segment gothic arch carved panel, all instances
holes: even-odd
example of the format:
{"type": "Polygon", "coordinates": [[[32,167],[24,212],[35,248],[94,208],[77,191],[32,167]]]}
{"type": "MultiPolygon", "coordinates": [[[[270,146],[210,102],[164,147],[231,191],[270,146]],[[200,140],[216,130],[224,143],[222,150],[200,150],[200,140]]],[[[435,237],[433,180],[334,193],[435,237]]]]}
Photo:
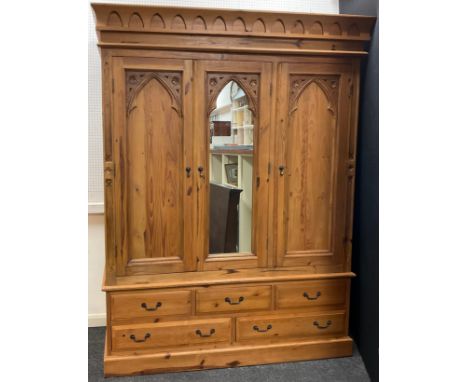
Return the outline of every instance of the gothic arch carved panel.
{"type": "Polygon", "coordinates": [[[316,83],[321,88],[325,94],[329,103],[328,109],[336,116],[336,111],[338,99],[338,90],[339,76],[321,76],[299,75],[292,75],[290,78],[290,87],[289,110],[290,115],[297,109],[297,101],[302,92],[312,83],[316,83]]]}
{"type": "MultiPolygon", "coordinates": [[[[157,76],[152,74],[143,77],[139,93],[134,93],[132,111],[128,116],[125,131],[125,178],[127,182],[125,187],[126,225],[126,239],[129,262],[145,259],[153,261],[164,261],[165,257],[170,257],[179,262],[183,261],[183,205],[183,178],[180,174],[184,159],[183,148],[183,119],[175,110],[170,107],[174,97],[163,81],[164,74],[157,76]]],[[[135,74],[129,74],[131,80],[135,74]]]]}
{"type": "Polygon", "coordinates": [[[173,101],[172,107],[174,108],[179,115],[182,115],[181,103],[182,105],[181,96],[181,88],[182,76],[181,72],[170,72],[138,71],[130,70],[126,72],[126,91],[127,113],[130,113],[132,109],[132,103],[139,91],[152,79],[156,79],[164,86],[171,96],[173,101]]]}
{"type": "Polygon", "coordinates": [[[286,166],[287,176],[285,181],[286,225],[286,250],[288,255],[310,253],[333,253],[333,236],[334,228],[332,208],[335,202],[334,191],[336,136],[336,116],[329,112],[330,94],[334,90],[324,89],[331,86],[330,82],[335,81],[330,78],[305,78],[297,77],[292,81],[294,92],[292,96],[296,103],[297,111],[290,116],[285,133],[286,147],[286,166]]]}
{"type": "Polygon", "coordinates": [[[258,99],[260,79],[257,73],[240,74],[224,73],[209,73],[207,77],[208,107],[207,115],[208,115],[215,109],[217,96],[224,87],[227,84],[231,81],[235,81],[243,90],[246,94],[249,100],[249,107],[253,114],[256,115],[258,107],[258,99]]]}

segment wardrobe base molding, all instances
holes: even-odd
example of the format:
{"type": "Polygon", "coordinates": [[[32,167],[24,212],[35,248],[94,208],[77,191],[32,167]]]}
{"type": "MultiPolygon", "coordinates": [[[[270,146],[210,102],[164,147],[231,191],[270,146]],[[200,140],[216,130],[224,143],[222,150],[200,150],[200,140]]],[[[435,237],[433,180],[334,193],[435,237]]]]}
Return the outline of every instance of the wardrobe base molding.
{"type": "Polygon", "coordinates": [[[187,287],[237,284],[292,281],[321,280],[343,278],[353,278],[357,275],[351,271],[343,272],[337,271],[329,273],[315,273],[314,270],[307,267],[291,267],[289,268],[266,268],[244,269],[231,269],[212,271],[176,273],[169,274],[147,275],[116,277],[113,282],[106,279],[104,274],[102,290],[106,292],[110,292],[122,290],[134,290],[187,287]]]}
{"type": "MultiPolygon", "coordinates": [[[[196,350],[172,352],[162,352],[149,354],[120,356],[112,356],[105,353],[104,360],[104,373],[106,377],[115,376],[196,370],[200,370],[231,367],[236,367],[284,362],[313,360],[320,359],[346,357],[352,355],[352,347],[353,341],[349,336],[341,338],[313,341],[300,341],[277,344],[234,346],[226,348],[196,350]]],[[[106,349],[109,348],[106,342],[106,349]]]]}

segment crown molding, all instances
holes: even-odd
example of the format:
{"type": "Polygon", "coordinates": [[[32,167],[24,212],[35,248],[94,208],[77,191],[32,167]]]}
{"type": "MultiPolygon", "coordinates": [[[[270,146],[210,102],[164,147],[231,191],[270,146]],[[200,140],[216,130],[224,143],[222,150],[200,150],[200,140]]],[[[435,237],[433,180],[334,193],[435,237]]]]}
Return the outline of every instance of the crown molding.
{"type": "Polygon", "coordinates": [[[114,48],[118,47],[152,49],[168,49],[220,51],[240,51],[277,52],[307,54],[365,54],[366,42],[370,40],[372,28],[375,22],[375,17],[346,15],[287,13],[218,9],[147,6],[91,3],[96,16],[96,27],[100,47],[114,48]]]}

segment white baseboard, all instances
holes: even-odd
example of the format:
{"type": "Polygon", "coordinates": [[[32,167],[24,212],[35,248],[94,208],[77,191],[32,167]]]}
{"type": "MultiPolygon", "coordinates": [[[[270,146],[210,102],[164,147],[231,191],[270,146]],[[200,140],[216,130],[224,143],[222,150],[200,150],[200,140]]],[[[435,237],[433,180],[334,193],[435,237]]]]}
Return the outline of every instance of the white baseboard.
{"type": "Polygon", "coordinates": [[[104,202],[88,202],[88,214],[104,214],[105,210],[104,206],[104,202]]]}
{"type": "Polygon", "coordinates": [[[106,326],[106,313],[101,313],[97,314],[88,314],[88,327],[95,327],[106,326]]]}

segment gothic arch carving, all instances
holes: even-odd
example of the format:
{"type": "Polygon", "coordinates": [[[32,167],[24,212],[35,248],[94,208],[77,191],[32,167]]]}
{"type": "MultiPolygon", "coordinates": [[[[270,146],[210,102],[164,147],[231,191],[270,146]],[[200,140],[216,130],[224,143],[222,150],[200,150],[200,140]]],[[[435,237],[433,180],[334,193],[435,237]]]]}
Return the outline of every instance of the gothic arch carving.
{"type": "Polygon", "coordinates": [[[318,35],[323,35],[323,26],[321,22],[320,21],[316,21],[312,24],[311,29],[311,34],[318,35]]]}
{"type": "Polygon", "coordinates": [[[202,16],[197,16],[193,23],[192,24],[192,30],[206,30],[207,28],[206,22],[202,16]]]}
{"type": "Polygon", "coordinates": [[[159,28],[164,29],[166,26],[164,20],[159,13],[155,13],[152,17],[150,26],[155,28],[159,28]]]}
{"type": "Polygon", "coordinates": [[[235,19],[232,26],[232,30],[238,32],[246,32],[246,25],[244,21],[241,17],[239,17],[235,19]]]}
{"type": "Polygon", "coordinates": [[[327,109],[334,115],[336,115],[336,111],[338,100],[339,76],[334,75],[332,76],[318,76],[296,75],[292,75],[290,78],[290,87],[289,110],[290,116],[297,108],[297,101],[304,90],[312,83],[316,83],[324,93],[327,98],[329,104],[327,109]]]}
{"type": "Polygon", "coordinates": [[[252,32],[266,33],[266,27],[264,21],[260,18],[258,18],[254,23],[252,27],[252,32]]]}
{"type": "Polygon", "coordinates": [[[213,23],[212,29],[215,31],[226,31],[227,29],[226,24],[224,20],[221,16],[217,16],[213,23]]]}
{"type": "Polygon", "coordinates": [[[127,116],[133,110],[132,105],[134,100],[139,92],[153,79],[157,80],[167,90],[173,100],[172,107],[181,117],[182,115],[181,87],[182,77],[181,72],[143,71],[138,71],[130,70],[126,72],[126,96],[127,116]]]}
{"type": "Polygon", "coordinates": [[[132,28],[144,28],[144,23],[142,18],[140,14],[136,12],[134,12],[130,17],[129,21],[128,26],[132,28]]]}
{"type": "Polygon", "coordinates": [[[174,16],[173,20],[172,18],[171,28],[175,30],[183,30],[187,29],[185,19],[179,14],[175,16],[174,16]]]}
{"type": "Polygon", "coordinates": [[[112,26],[117,26],[122,27],[123,25],[122,19],[119,13],[115,11],[113,11],[109,13],[107,20],[107,25],[112,26]]]}
{"type": "Polygon", "coordinates": [[[273,24],[271,28],[271,32],[276,33],[285,33],[286,31],[286,29],[284,23],[281,19],[277,19],[273,24]]]}
{"type": "Polygon", "coordinates": [[[221,90],[231,81],[236,82],[246,94],[249,101],[249,108],[256,117],[258,106],[258,98],[260,82],[259,74],[253,73],[242,74],[222,73],[209,73],[207,77],[207,92],[208,106],[207,115],[209,116],[216,107],[216,100],[221,90]]]}
{"type": "Polygon", "coordinates": [[[301,20],[296,20],[291,30],[292,33],[303,34],[305,33],[305,29],[304,25],[301,20]]]}
{"type": "Polygon", "coordinates": [[[339,23],[338,22],[334,22],[329,28],[329,34],[332,35],[342,35],[342,29],[339,23]]]}
{"type": "Polygon", "coordinates": [[[359,28],[356,23],[354,23],[348,28],[347,32],[348,36],[358,36],[360,35],[360,31],[359,28]]]}

